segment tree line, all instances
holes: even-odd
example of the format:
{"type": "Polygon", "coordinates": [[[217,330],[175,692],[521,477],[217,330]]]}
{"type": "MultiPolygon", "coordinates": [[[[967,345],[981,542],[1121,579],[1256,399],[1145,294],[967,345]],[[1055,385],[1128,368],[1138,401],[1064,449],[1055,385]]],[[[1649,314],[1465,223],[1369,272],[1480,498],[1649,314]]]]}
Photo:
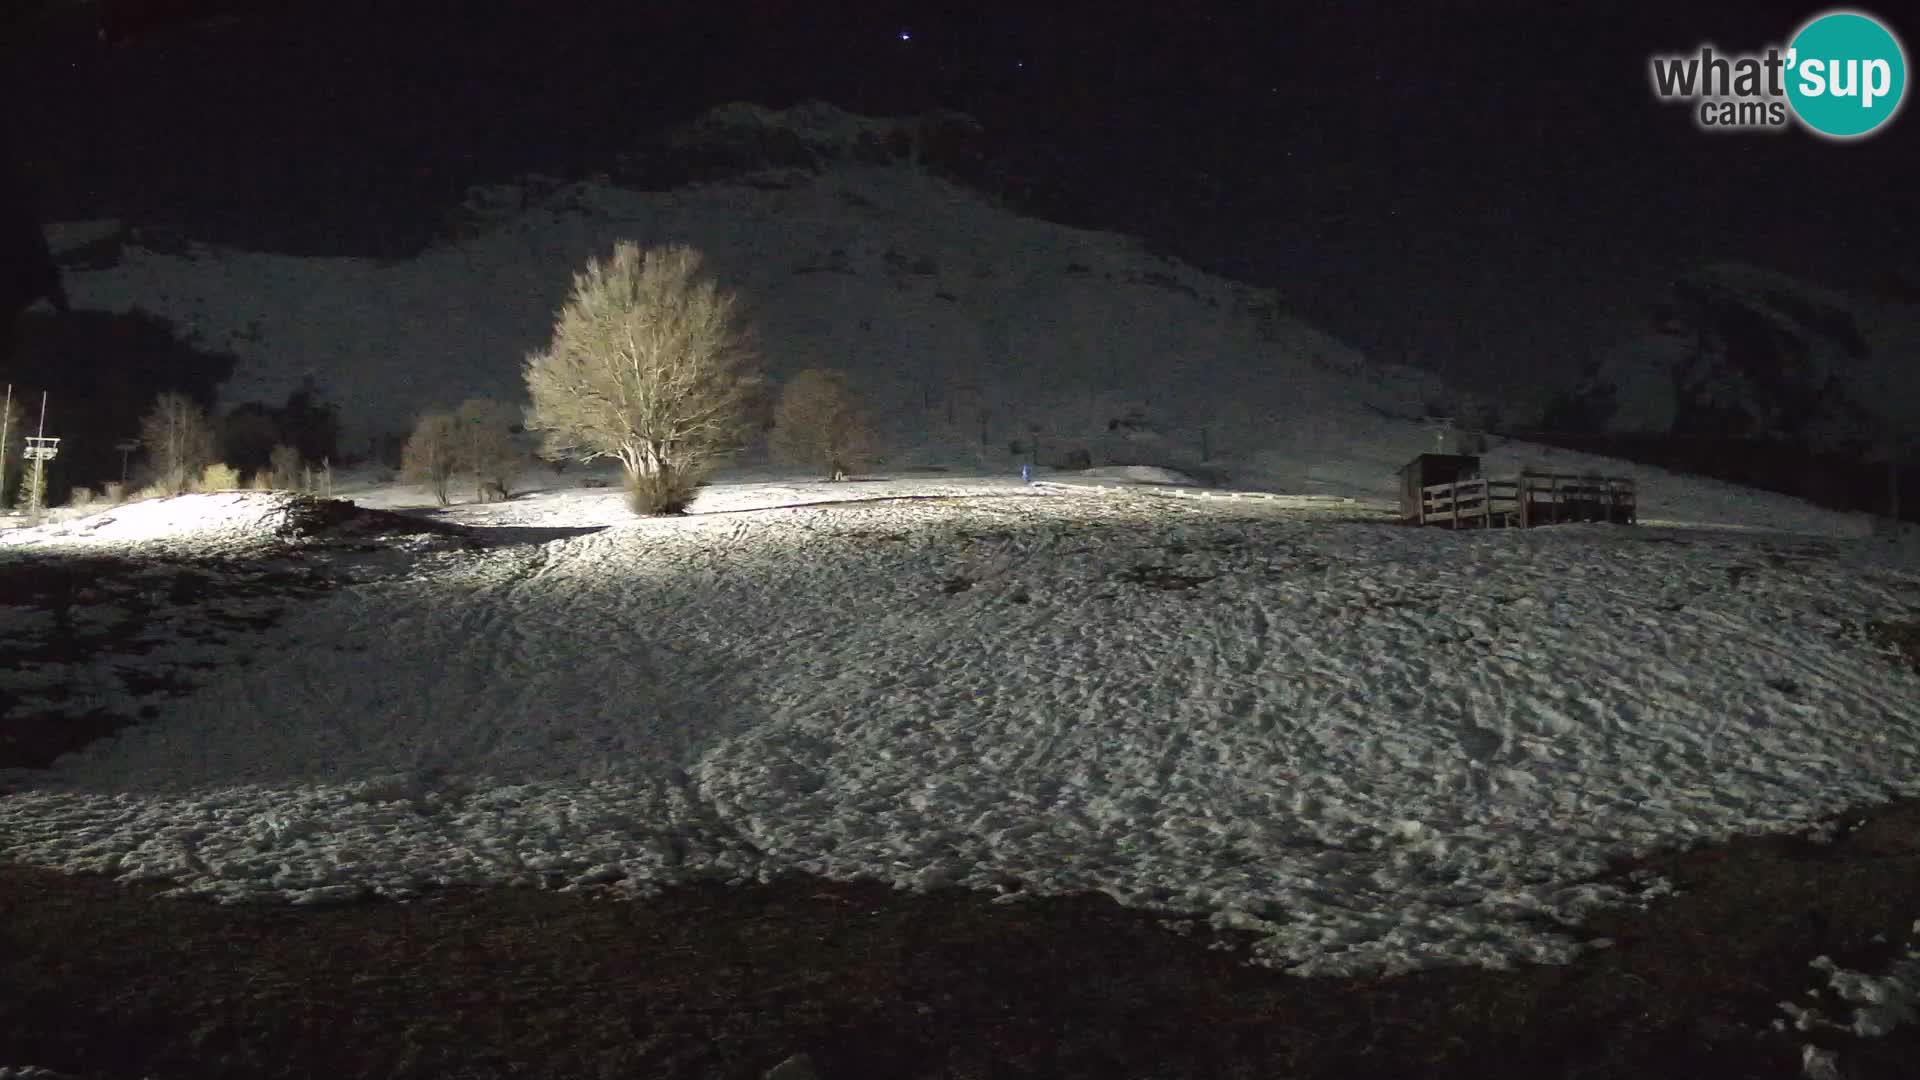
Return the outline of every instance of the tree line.
{"type": "MultiPolygon", "coordinates": [[[[824,479],[841,480],[879,460],[873,425],[846,372],[811,367],[776,389],[758,370],[755,338],[736,297],[705,272],[702,256],[689,246],[646,248],[624,241],[577,273],[547,345],[526,358],[521,370],[529,401],[522,407],[483,397],[420,415],[400,450],[400,477],[425,487],[442,506],[452,502],[457,485],[470,484],[475,500],[508,499],[530,459],[522,434],[539,443],[532,452],[552,462],[614,460],[621,464],[629,506],[640,515],[683,511],[714,467],[764,432],[774,460],[818,470],[824,479]]],[[[102,493],[110,499],[241,488],[331,493],[331,454],[303,452],[300,441],[331,446],[336,423],[330,407],[316,405],[309,388],[288,401],[293,418],[243,404],[218,421],[185,393],[159,395],[124,448],[143,458],[139,483],[129,492],[126,474],[102,493]],[[248,475],[228,461],[228,451],[259,461],[248,475]],[[287,426],[321,434],[319,440],[282,438],[287,426]]],[[[73,500],[84,504],[100,496],[78,488],[73,500]]]]}

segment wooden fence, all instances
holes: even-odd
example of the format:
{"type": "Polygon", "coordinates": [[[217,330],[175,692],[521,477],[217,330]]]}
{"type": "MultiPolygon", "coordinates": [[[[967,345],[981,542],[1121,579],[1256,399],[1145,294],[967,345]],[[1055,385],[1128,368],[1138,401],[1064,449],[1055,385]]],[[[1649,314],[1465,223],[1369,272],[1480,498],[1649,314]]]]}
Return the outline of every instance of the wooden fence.
{"type": "Polygon", "coordinates": [[[1638,520],[1634,480],[1628,478],[1525,472],[1514,478],[1479,478],[1422,487],[1420,525],[1443,525],[1455,528],[1529,527],[1566,522],[1603,522],[1634,525],[1638,520]]]}

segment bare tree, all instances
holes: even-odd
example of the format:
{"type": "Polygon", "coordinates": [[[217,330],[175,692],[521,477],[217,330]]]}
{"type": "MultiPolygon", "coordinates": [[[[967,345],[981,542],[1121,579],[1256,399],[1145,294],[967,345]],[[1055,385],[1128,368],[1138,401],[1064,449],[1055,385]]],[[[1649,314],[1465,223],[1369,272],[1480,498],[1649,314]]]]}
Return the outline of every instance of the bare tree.
{"type": "Polygon", "coordinates": [[[10,385],[0,400],[0,506],[8,505],[6,497],[24,462],[24,440],[27,432],[21,400],[14,397],[10,385]]]}
{"type": "Polygon", "coordinates": [[[204,410],[185,394],[162,393],[141,422],[141,437],[153,483],[171,494],[186,492],[217,456],[215,431],[204,410]]]}
{"type": "Polygon", "coordinates": [[[303,477],[305,463],[298,449],[285,443],[274,445],[269,455],[269,465],[272,487],[277,490],[290,491],[304,490],[303,477]]]}
{"type": "Polygon", "coordinates": [[[629,241],[617,245],[609,262],[594,258],[575,278],[571,296],[558,315],[550,347],[529,357],[523,372],[532,403],[526,413],[527,428],[543,433],[546,456],[584,461],[615,457],[625,469],[632,506],[637,513],[671,513],[684,509],[712,461],[741,447],[750,425],[749,405],[757,385],[748,333],[734,297],[703,274],[700,253],[683,246],[644,250],[629,241]]]}
{"type": "Polygon", "coordinates": [[[854,468],[872,463],[877,445],[867,415],[849,389],[847,376],[841,371],[808,368],[786,382],[776,405],[769,447],[776,460],[820,468],[832,481],[844,480],[854,468]]]}
{"type": "Polygon", "coordinates": [[[426,484],[443,507],[450,502],[449,485],[459,465],[457,422],[448,413],[430,413],[420,417],[414,430],[402,449],[402,477],[411,482],[426,484]]]}
{"type": "Polygon", "coordinates": [[[507,497],[524,464],[524,456],[514,437],[514,429],[520,420],[516,410],[494,399],[472,398],[462,403],[455,415],[459,436],[458,456],[463,469],[473,476],[477,500],[486,501],[489,493],[497,492],[503,500],[507,497]]]}

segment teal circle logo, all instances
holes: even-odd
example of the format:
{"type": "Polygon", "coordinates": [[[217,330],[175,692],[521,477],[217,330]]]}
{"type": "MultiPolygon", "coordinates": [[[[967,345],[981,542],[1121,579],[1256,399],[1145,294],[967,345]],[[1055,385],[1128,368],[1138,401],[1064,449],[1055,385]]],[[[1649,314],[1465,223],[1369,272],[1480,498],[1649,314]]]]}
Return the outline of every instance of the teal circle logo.
{"type": "Polygon", "coordinates": [[[1872,17],[1853,11],[1835,11],[1814,18],[1801,29],[1789,45],[1787,96],[1792,109],[1802,122],[1816,133],[1840,140],[1865,135],[1884,125],[1900,108],[1906,84],[1906,57],[1898,40],[1886,26],[1872,17]]]}

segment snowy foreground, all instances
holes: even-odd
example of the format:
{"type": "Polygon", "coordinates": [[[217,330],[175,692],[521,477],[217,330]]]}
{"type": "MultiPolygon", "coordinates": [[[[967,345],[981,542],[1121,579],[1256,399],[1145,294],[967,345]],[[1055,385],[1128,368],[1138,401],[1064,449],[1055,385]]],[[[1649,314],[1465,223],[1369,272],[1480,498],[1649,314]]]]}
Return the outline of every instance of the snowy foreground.
{"type": "MultiPolygon", "coordinates": [[[[1245,501],[953,480],[716,488],[682,520],[632,520],[611,490],[563,491],[438,515],[471,526],[480,546],[389,543],[382,573],[300,600],[284,620],[218,644],[218,677],[179,697],[145,699],[159,714],[42,771],[0,773],[0,858],[133,880],[168,879],[186,896],[306,902],[413,893],[440,883],[512,883],[643,893],[688,878],[763,879],[794,870],[1023,895],[1078,890],[1261,932],[1260,960],[1310,974],[1570,958],[1581,942],[1555,928],[1597,905],[1657,897],[1662,882],[1596,883],[1609,856],[1747,831],[1796,829],[1848,806],[1920,792],[1920,678],[1870,645],[1863,624],[1920,615],[1920,572],[1863,538],[1706,529],[1582,526],[1474,534],[1403,528],[1345,505],[1245,501]]],[[[163,500],[0,536],[0,571],[81,554],[196,559],[212,569],[300,557],[301,540],[275,537],[288,497],[238,493],[163,500]]],[[[164,651],[0,673],[28,709],[51,679],[107,684],[111,669],[160,662],[164,651]]],[[[51,633],[46,612],[0,605],[0,638],[51,633]]],[[[106,603],[69,618],[115,619],[106,603]]]]}

